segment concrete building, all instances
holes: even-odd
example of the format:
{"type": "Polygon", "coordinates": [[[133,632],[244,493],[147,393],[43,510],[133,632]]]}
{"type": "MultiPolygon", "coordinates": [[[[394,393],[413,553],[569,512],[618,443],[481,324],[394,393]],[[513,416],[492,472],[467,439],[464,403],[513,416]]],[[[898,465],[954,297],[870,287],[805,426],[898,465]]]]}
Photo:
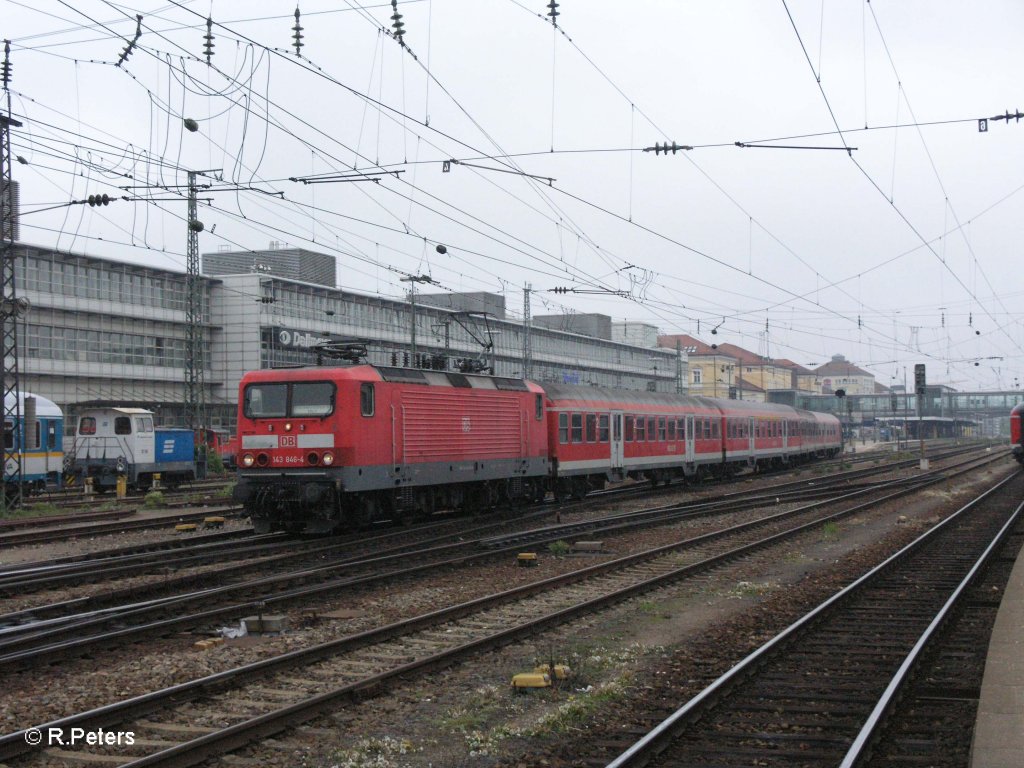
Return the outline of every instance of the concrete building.
{"type": "Polygon", "coordinates": [[[417,291],[415,299],[418,304],[446,309],[453,311],[482,314],[486,314],[496,319],[506,319],[506,301],[503,295],[486,292],[424,294],[417,291]]]}
{"type": "Polygon", "coordinates": [[[689,394],[718,398],[738,399],[738,358],[732,355],[723,353],[720,348],[714,347],[686,334],[657,336],[657,342],[660,347],[675,350],[678,343],[682,353],[688,357],[689,378],[688,387],[689,394]]]}
{"type": "Polygon", "coordinates": [[[534,326],[583,335],[599,339],[612,340],[611,317],[607,315],[596,313],[574,313],[572,314],[548,315],[537,315],[532,318],[534,326]]]}
{"type": "Polygon", "coordinates": [[[875,394],[875,380],[874,375],[847,361],[843,355],[835,354],[829,362],[817,368],[813,371],[820,383],[819,394],[831,394],[840,389],[844,389],[847,395],[868,395],[875,394]]]}
{"type": "MultiPolygon", "coordinates": [[[[184,273],[19,244],[14,245],[18,295],[29,299],[30,308],[19,327],[19,365],[22,389],[54,400],[71,417],[81,405],[129,405],[153,409],[162,425],[185,425],[186,282],[184,273]]],[[[310,348],[321,341],[364,340],[368,350],[367,362],[386,365],[411,363],[411,328],[415,322],[418,355],[444,359],[451,367],[465,361],[494,369],[499,376],[522,376],[524,327],[519,321],[476,316],[418,304],[414,315],[410,302],[342,291],[322,284],[294,280],[261,270],[201,279],[201,312],[206,366],[203,376],[210,427],[233,427],[236,417],[238,384],[245,371],[275,366],[315,363],[316,353],[310,348]]],[[[673,350],[642,348],[589,336],[533,327],[531,333],[533,380],[667,392],[678,391],[686,381],[686,360],[673,350]]]]}
{"type": "Polygon", "coordinates": [[[658,346],[658,326],[636,321],[612,322],[611,331],[611,340],[636,346],[653,347],[658,346]]]}
{"type": "Polygon", "coordinates": [[[234,251],[226,249],[211,253],[202,254],[200,270],[203,274],[213,276],[252,273],[261,273],[319,284],[332,288],[336,286],[336,260],[333,256],[297,248],[280,248],[278,243],[272,242],[269,249],[256,251],[234,251]]]}

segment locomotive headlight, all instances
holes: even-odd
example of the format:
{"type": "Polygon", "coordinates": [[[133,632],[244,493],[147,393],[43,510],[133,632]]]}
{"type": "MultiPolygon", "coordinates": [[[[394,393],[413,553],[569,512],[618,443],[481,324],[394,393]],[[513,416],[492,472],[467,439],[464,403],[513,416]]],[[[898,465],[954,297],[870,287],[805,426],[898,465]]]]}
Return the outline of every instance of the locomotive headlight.
{"type": "Polygon", "coordinates": [[[322,457],[323,464],[327,466],[332,465],[334,460],[334,455],[330,452],[325,452],[322,457]]]}
{"type": "Polygon", "coordinates": [[[292,429],[292,424],[289,422],[285,424],[284,428],[286,432],[290,432],[292,429]]]}
{"type": "Polygon", "coordinates": [[[255,461],[254,456],[250,453],[245,453],[242,458],[242,462],[243,466],[248,467],[252,467],[255,461]]]}

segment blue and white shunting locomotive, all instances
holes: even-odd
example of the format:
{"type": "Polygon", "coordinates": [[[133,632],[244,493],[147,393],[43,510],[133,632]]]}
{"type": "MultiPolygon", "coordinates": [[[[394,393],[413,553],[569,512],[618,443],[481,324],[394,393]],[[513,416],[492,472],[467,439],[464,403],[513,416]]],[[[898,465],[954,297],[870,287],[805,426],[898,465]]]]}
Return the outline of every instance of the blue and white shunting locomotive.
{"type": "Polygon", "coordinates": [[[124,475],[130,489],[143,490],[152,487],[155,475],[159,474],[162,485],[172,488],[196,478],[194,434],[191,430],[154,427],[154,414],[146,409],[123,407],[100,407],[80,411],[72,455],[75,480],[80,485],[91,478],[93,488],[101,493],[116,487],[118,476],[124,475]]]}
{"type": "MultiPolygon", "coordinates": [[[[20,419],[16,426],[12,420],[5,419],[3,432],[5,464],[5,482],[10,488],[16,481],[17,462],[15,456],[21,459],[21,485],[22,495],[27,496],[60,486],[63,468],[63,412],[54,402],[44,397],[23,392],[20,395],[20,419]]],[[[5,411],[13,410],[13,393],[5,396],[5,411]]]]}

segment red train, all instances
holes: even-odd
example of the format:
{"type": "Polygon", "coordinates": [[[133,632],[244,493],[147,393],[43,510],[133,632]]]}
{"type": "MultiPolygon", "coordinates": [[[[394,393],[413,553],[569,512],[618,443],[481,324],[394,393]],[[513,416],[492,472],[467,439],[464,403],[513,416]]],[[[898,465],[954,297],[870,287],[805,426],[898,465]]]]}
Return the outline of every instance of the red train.
{"type": "Polygon", "coordinates": [[[840,423],[834,416],[779,405],[576,386],[544,385],[516,379],[406,368],[355,365],[344,367],[263,370],[247,373],[240,382],[236,500],[244,503],[258,532],[277,530],[323,532],[385,518],[424,516],[440,508],[486,509],[498,505],[542,500],[548,492],[580,497],[608,482],[630,477],[668,483],[672,478],[730,474],[745,468],[776,466],[837,454],[842,448],[840,423]]]}
{"type": "Polygon", "coordinates": [[[1016,405],[1011,411],[1010,418],[1010,424],[1011,442],[1013,446],[1012,451],[1014,458],[1024,466],[1024,427],[1022,427],[1022,419],[1024,419],[1024,403],[1016,405]]]}

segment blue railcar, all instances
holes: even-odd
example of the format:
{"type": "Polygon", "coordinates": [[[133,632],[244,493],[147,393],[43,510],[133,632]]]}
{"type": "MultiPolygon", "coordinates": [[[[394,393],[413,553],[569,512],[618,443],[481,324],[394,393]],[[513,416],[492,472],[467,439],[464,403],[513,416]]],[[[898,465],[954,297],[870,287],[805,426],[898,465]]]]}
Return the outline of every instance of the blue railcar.
{"type": "MultiPolygon", "coordinates": [[[[23,392],[20,395],[20,418],[17,426],[10,420],[4,420],[4,473],[5,482],[9,487],[16,482],[17,456],[21,459],[21,484],[23,497],[59,487],[62,481],[63,461],[62,437],[63,433],[63,412],[53,401],[41,396],[23,392]]],[[[5,396],[5,411],[13,407],[13,393],[5,396]]]]}
{"type": "Polygon", "coordinates": [[[151,487],[158,473],[161,483],[170,489],[197,478],[193,431],[181,429],[155,428],[152,411],[136,408],[101,407],[80,411],[73,452],[73,471],[78,483],[91,478],[94,489],[102,493],[116,486],[119,475],[125,475],[129,489],[144,490],[151,487]]]}

